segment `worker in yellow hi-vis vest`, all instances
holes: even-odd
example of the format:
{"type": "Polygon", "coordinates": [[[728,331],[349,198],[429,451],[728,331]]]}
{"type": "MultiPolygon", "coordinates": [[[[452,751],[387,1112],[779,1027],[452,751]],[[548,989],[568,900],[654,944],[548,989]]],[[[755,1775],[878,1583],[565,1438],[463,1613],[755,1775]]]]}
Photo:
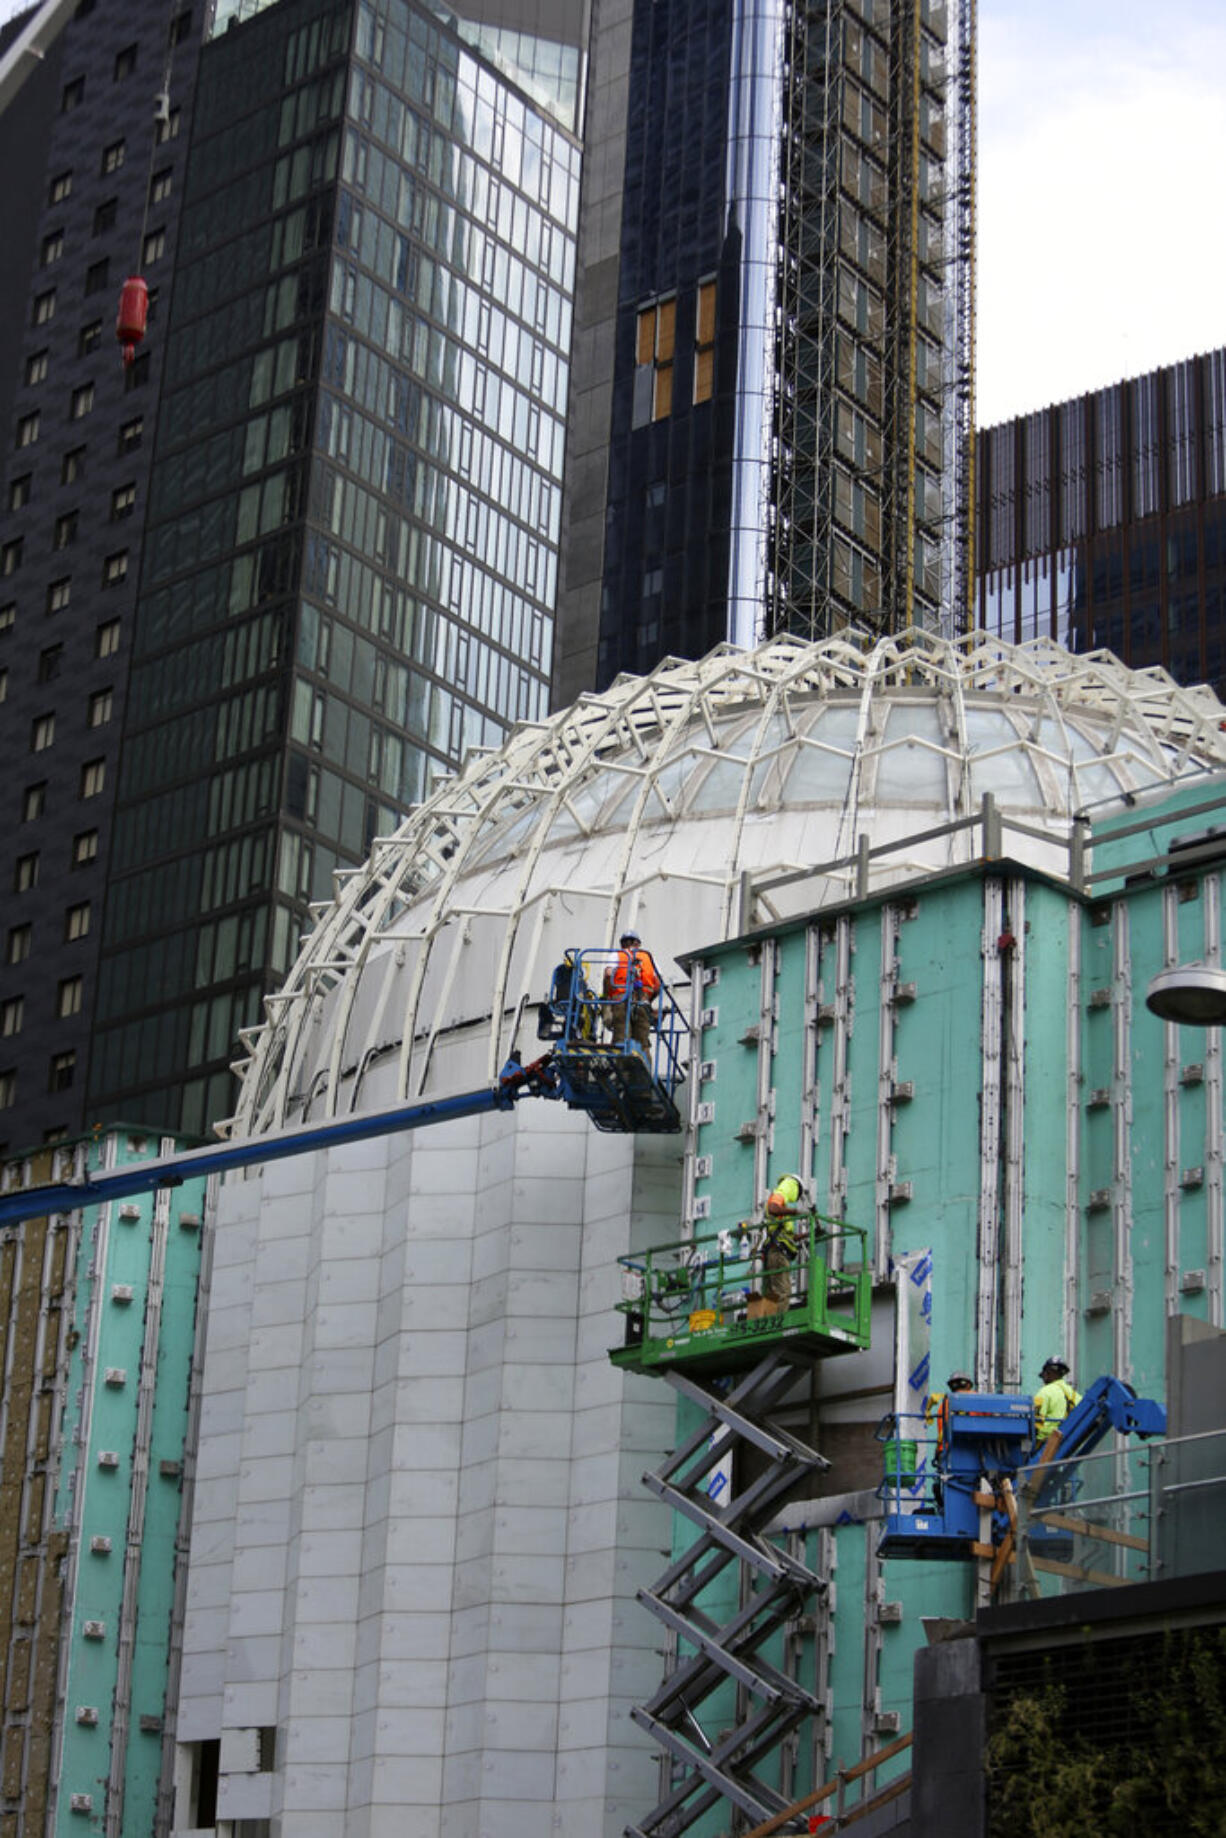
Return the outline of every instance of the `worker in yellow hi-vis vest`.
{"type": "Polygon", "coordinates": [[[1066,1362],[1058,1357],[1049,1357],[1041,1368],[1042,1387],[1034,1396],[1036,1423],[1036,1442],[1041,1445],[1053,1431],[1061,1425],[1075,1406],[1081,1401],[1081,1395],[1067,1379],[1069,1368],[1066,1362]]]}
{"type": "Polygon", "coordinates": [[[798,1255],[797,1221],[806,1211],[803,1185],[798,1175],[788,1173],[779,1177],[767,1198],[765,1207],[766,1241],[763,1257],[764,1277],[762,1289],[764,1299],[773,1306],[773,1312],[781,1312],[789,1306],[792,1294],[792,1267],[798,1255]]]}

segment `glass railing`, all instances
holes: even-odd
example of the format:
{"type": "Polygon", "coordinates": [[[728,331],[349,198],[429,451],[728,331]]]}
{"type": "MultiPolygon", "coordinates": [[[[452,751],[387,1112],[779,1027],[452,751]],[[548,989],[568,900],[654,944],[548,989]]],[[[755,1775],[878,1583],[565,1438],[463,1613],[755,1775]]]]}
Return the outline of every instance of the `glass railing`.
{"type": "Polygon", "coordinates": [[[1066,1593],[1195,1574],[1220,1567],[1222,1514],[1226,1503],[1226,1429],[1189,1436],[1123,1444],[1118,1450],[1097,1452],[1080,1460],[1054,1461],[1022,1478],[1017,1490],[1017,1581],[1023,1591],[1040,1586],[1043,1593],[1066,1593]]]}

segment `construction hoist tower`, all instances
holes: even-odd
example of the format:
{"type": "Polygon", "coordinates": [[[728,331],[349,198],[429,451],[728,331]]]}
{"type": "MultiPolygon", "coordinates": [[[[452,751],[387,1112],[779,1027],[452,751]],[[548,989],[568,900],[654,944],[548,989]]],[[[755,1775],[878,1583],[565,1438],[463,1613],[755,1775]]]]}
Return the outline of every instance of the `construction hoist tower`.
{"type": "Polygon", "coordinates": [[[861,1230],[811,1214],[799,1239],[790,1303],[778,1307],[758,1294],[755,1264],[762,1248],[748,1227],[623,1258],[625,1344],[609,1355],[615,1364],[665,1379],[690,1406],[691,1427],[658,1470],[644,1476],[645,1485],[673,1509],[681,1547],[662,1575],[637,1598],[666,1628],[671,1666],[659,1689],[631,1714],[662,1750],[660,1800],[628,1833],[628,1838],[677,1838],[724,1801],[753,1823],[782,1811],[791,1798],[782,1750],[788,1736],[821,1706],[797,1675],[789,1629],[797,1629],[826,1581],[766,1530],[788,1499],[830,1463],[774,1421],[774,1414],[817,1361],[865,1349],[870,1337],[871,1278],[861,1230]]]}
{"type": "Polygon", "coordinates": [[[819,639],[853,622],[879,634],[916,627],[965,626],[973,588],[974,0],[938,7],[910,0],[864,10],[847,0],[792,0],[785,10],[774,405],[767,627],[819,639]]]}

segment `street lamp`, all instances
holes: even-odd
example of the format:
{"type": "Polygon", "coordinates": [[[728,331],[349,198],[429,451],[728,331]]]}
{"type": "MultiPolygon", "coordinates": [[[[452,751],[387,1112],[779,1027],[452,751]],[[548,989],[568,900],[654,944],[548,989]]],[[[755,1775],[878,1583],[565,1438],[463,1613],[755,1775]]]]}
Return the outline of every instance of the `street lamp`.
{"type": "Polygon", "coordinates": [[[1146,995],[1146,1006],[1161,1020],[1187,1025],[1207,1027],[1226,1023],[1226,969],[1202,963],[1193,963],[1175,967],[1160,973],[1151,980],[1146,995]]]}

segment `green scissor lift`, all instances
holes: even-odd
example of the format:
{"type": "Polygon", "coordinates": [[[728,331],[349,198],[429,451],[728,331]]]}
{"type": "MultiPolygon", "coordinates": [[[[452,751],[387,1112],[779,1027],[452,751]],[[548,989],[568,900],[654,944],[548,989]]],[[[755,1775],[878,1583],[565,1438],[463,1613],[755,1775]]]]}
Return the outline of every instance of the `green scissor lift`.
{"type": "Polygon", "coordinates": [[[631,1713],[670,1758],[657,1807],[626,1831],[627,1838],[674,1838],[732,1805],[752,1824],[768,1819],[788,1803],[777,1784],[779,1748],[791,1731],[820,1708],[812,1693],[779,1662],[780,1637],[827,1583],[766,1532],[786,1500],[829,1463],[771,1419],[816,1360],[859,1351],[869,1346],[872,1278],[862,1229],[812,1213],[797,1223],[798,1256],[791,1268],[791,1302],[773,1313],[760,1293],[764,1232],[744,1227],[622,1258],[624,1343],[609,1354],[616,1365],[663,1378],[699,1411],[696,1427],[643,1483],[695,1529],[693,1537],[658,1580],[637,1597],[669,1630],[676,1662],[654,1696],[631,1713]]]}

